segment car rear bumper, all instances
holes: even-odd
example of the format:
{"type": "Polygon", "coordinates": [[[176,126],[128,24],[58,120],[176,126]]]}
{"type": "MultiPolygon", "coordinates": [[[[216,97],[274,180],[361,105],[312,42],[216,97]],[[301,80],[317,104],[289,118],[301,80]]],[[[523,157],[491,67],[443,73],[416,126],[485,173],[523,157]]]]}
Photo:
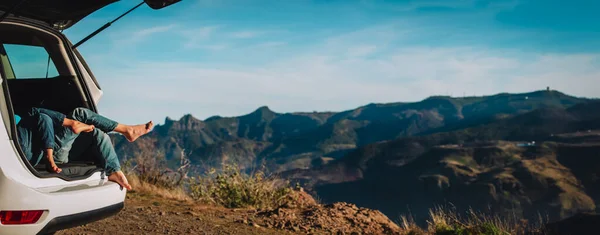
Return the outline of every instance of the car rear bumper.
{"type": "Polygon", "coordinates": [[[124,207],[124,203],[122,202],[113,205],[90,211],[69,215],[57,217],[49,221],[46,225],[38,234],[43,234],[52,233],[61,230],[78,226],[106,218],[116,214],[124,207]]]}
{"type": "Polygon", "coordinates": [[[95,179],[76,181],[60,186],[37,188],[30,188],[12,179],[5,176],[0,169],[0,210],[16,211],[23,210],[43,210],[45,211],[37,222],[33,224],[19,225],[4,225],[0,224],[0,234],[36,234],[43,230],[47,233],[53,230],[57,230],[75,226],[107,217],[117,212],[122,208],[126,193],[126,190],[121,188],[117,183],[100,179],[95,179]]]}

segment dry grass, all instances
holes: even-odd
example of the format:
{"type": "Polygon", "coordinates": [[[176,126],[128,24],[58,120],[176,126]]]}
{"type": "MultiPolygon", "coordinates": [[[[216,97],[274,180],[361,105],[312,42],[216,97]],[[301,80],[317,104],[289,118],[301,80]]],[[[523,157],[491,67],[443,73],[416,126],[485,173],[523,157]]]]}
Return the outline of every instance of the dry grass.
{"type": "Polygon", "coordinates": [[[421,234],[444,235],[470,235],[481,234],[485,235],[532,234],[542,234],[544,221],[541,217],[539,222],[532,224],[528,224],[526,220],[518,219],[505,219],[495,215],[488,215],[483,213],[479,213],[473,210],[468,210],[465,217],[461,217],[455,210],[441,207],[437,207],[430,210],[426,229],[420,228],[410,216],[401,216],[401,226],[404,230],[404,234],[421,234]]]}
{"type": "Polygon", "coordinates": [[[461,219],[459,215],[452,211],[447,211],[441,208],[436,208],[429,211],[431,219],[428,223],[428,231],[432,231],[435,234],[488,234],[492,235],[517,234],[519,231],[512,231],[518,228],[507,221],[503,220],[496,216],[488,216],[484,214],[477,213],[472,210],[469,210],[468,215],[466,219],[461,219]]]}
{"type": "Polygon", "coordinates": [[[128,179],[133,189],[132,191],[153,194],[169,199],[184,201],[190,201],[192,197],[184,190],[183,183],[183,179],[187,177],[187,166],[189,166],[189,162],[185,161],[180,162],[183,167],[175,171],[168,169],[164,153],[156,151],[155,143],[148,139],[140,138],[135,143],[140,151],[136,153],[133,158],[125,161],[122,168],[128,179]]]}
{"type": "Polygon", "coordinates": [[[152,183],[146,182],[140,179],[137,175],[133,174],[128,174],[127,177],[129,181],[133,188],[132,192],[136,192],[152,194],[163,197],[163,198],[176,200],[181,201],[190,201],[192,200],[186,191],[182,187],[172,188],[168,188],[161,186],[156,185],[152,183]]]}
{"type": "Polygon", "coordinates": [[[258,170],[251,174],[246,174],[239,168],[233,165],[225,165],[221,172],[212,169],[202,176],[195,177],[191,177],[188,184],[192,198],[207,203],[219,205],[229,208],[237,208],[246,207],[266,209],[278,207],[289,202],[293,190],[289,183],[275,176],[266,176],[264,171],[258,170]]]}
{"type": "Polygon", "coordinates": [[[417,225],[414,220],[412,216],[408,216],[402,215],[400,218],[400,226],[405,232],[405,234],[416,235],[424,235],[428,232],[424,230],[417,225]]]}
{"type": "MultiPolygon", "coordinates": [[[[294,200],[294,190],[289,183],[276,176],[269,176],[259,169],[249,175],[234,165],[224,165],[224,169],[218,170],[212,169],[204,174],[187,178],[188,172],[185,167],[173,171],[168,170],[164,155],[156,151],[152,142],[140,141],[142,151],[124,163],[123,169],[135,191],[143,193],[153,194],[169,199],[183,201],[195,201],[223,206],[229,208],[249,208],[270,209],[285,205],[294,200]]],[[[541,231],[542,220],[537,224],[529,224],[525,221],[516,218],[504,219],[498,216],[488,215],[470,210],[465,213],[460,213],[453,209],[438,207],[430,210],[426,228],[420,228],[410,216],[401,216],[400,225],[407,234],[465,235],[476,234],[496,235],[513,234],[523,234],[541,231]],[[460,214],[466,214],[462,218],[460,214]]],[[[181,166],[188,166],[187,162],[182,161],[181,166]]]]}
{"type": "Polygon", "coordinates": [[[273,208],[287,203],[294,199],[293,190],[289,183],[275,176],[267,176],[263,170],[257,170],[251,174],[245,174],[241,169],[234,165],[226,165],[219,171],[211,169],[203,175],[198,174],[194,177],[188,177],[190,164],[182,153],[179,168],[175,170],[169,169],[163,153],[156,151],[155,143],[148,139],[139,139],[136,143],[139,150],[132,158],[125,161],[123,165],[123,170],[135,191],[155,194],[169,199],[184,200],[195,200],[205,203],[219,205],[230,208],[240,208],[244,207],[259,208],[273,208]]]}

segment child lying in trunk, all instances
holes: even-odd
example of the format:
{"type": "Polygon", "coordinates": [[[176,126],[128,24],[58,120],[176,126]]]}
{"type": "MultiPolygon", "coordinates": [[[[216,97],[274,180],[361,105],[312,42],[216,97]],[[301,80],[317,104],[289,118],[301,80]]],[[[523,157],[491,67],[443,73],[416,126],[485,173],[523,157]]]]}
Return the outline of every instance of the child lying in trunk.
{"type": "Polygon", "coordinates": [[[48,160],[48,171],[58,173],[62,171],[56,164],[64,164],[70,160],[81,158],[84,152],[90,148],[95,156],[103,162],[109,180],[113,181],[130,190],[131,188],[125,176],[120,169],[120,164],[113,146],[107,133],[113,131],[123,134],[131,142],[151,131],[154,123],[150,122],[144,124],[131,126],[118,123],[84,108],[77,108],[68,116],[58,112],[41,108],[32,108],[30,112],[18,122],[17,129],[20,145],[30,163],[34,166],[38,164],[43,156],[48,160]]]}

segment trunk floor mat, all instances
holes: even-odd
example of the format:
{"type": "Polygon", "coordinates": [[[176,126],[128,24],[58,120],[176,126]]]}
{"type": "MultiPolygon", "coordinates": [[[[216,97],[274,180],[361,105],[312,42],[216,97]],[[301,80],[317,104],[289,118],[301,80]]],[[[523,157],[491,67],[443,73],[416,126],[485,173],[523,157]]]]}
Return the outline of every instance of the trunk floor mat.
{"type": "MultiPolygon", "coordinates": [[[[62,169],[61,175],[69,177],[79,177],[87,175],[91,175],[93,173],[97,171],[102,171],[103,169],[94,165],[90,164],[82,163],[69,163],[65,164],[57,164],[58,167],[62,169]]],[[[39,164],[34,168],[43,176],[53,176],[57,173],[52,173],[47,170],[45,164],[39,164]]]]}

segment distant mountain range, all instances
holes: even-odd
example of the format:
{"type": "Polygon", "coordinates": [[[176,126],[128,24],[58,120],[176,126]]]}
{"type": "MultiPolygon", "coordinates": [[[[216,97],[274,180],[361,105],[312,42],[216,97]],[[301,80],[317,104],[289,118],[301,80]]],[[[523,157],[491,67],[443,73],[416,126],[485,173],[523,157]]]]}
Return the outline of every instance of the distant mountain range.
{"type": "Polygon", "coordinates": [[[285,172],[285,176],[301,182],[316,193],[325,202],[341,200],[380,210],[391,217],[411,213],[418,219],[426,217],[430,208],[451,203],[458,211],[466,211],[469,207],[496,214],[500,213],[509,216],[521,215],[530,219],[536,219],[540,216],[554,220],[567,217],[579,212],[597,211],[596,205],[600,197],[600,101],[579,103],[568,108],[548,107],[507,118],[501,118],[487,123],[453,131],[401,138],[377,143],[361,147],[335,162],[308,170],[296,170],[285,172]]]}
{"type": "MultiPolygon", "coordinates": [[[[251,167],[265,163],[272,171],[282,171],[294,169],[307,169],[341,157],[358,147],[381,141],[390,140],[402,137],[427,134],[461,128],[523,113],[542,108],[556,107],[563,108],[589,100],[574,97],[555,91],[538,91],[524,94],[499,94],[491,96],[458,98],[441,96],[431,97],[419,102],[408,103],[371,104],[351,110],[339,112],[287,113],[277,113],[264,106],[249,114],[237,117],[223,117],[215,116],[202,121],[186,114],[179,120],[166,119],[164,125],[157,125],[153,133],[145,137],[154,140],[157,149],[165,153],[168,159],[178,159],[182,153],[195,164],[217,166],[226,162],[234,162],[244,167],[251,167]]],[[[115,137],[115,144],[121,157],[128,157],[137,152],[135,145],[125,144],[122,138],[115,137]]]]}
{"type": "MultiPolygon", "coordinates": [[[[249,114],[237,117],[212,117],[201,121],[188,114],[178,120],[166,119],[164,125],[157,125],[152,133],[141,138],[152,143],[156,151],[163,152],[174,167],[182,155],[197,166],[218,168],[223,164],[234,163],[247,170],[263,164],[271,171],[300,182],[326,202],[335,201],[346,201],[381,210],[392,218],[398,218],[399,213],[413,213],[417,218],[425,217],[431,206],[451,202],[460,210],[470,207],[487,208],[496,213],[520,213],[529,218],[535,217],[537,212],[546,213],[552,218],[561,218],[579,211],[591,211],[596,209],[595,202],[600,199],[596,174],[600,174],[600,140],[593,130],[600,130],[600,101],[570,96],[557,91],[537,91],[529,93],[513,94],[504,93],[490,96],[456,98],[444,96],[431,97],[419,102],[405,103],[371,104],[341,112],[277,113],[264,106],[249,114]]],[[[112,136],[117,150],[121,158],[130,158],[146,147],[127,143],[121,136],[112,136]]]]}

